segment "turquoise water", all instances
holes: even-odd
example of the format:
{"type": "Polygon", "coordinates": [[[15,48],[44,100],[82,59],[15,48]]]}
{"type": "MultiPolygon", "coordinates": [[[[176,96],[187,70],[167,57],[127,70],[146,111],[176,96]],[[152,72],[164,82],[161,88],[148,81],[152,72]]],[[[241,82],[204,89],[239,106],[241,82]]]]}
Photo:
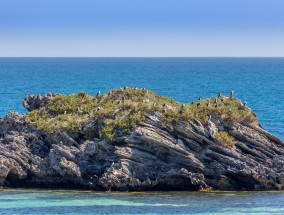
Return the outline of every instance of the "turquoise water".
{"type": "Polygon", "coordinates": [[[3,116],[10,110],[26,112],[20,104],[27,93],[42,94],[52,91],[67,94],[72,93],[76,93],[82,90],[96,95],[97,91],[107,92],[105,91],[122,86],[145,87],[164,95],[170,96],[182,102],[189,102],[197,99],[199,96],[204,97],[214,96],[220,91],[227,95],[231,90],[235,91],[236,96],[247,102],[250,107],[256,112],[262,125],[269,131],[278,136],[283,140],[284,134],[284,58],[0,58],[0,117],[3,116]]]}
{"type": "Polygon", "coordinates": [[[0,215],[21,214],[201,214],[205,215],[224,214],[232,215],[253,214],[262,215],[267,214],[284,214],[284,193],[276,192],[237,192],[215,193],[176,192],[160,193],[109,193],[87,192],[63,191],[17,190],[2,190],[0,193],[0,215]]]}

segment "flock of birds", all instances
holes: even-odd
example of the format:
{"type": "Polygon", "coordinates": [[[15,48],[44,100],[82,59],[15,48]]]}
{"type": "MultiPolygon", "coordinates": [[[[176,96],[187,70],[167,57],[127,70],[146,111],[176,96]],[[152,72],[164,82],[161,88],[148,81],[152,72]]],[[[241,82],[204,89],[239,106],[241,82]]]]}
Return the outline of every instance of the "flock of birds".
{"type": "MultiPolygon", "coordinates": [[[[218,98],[217,98],[215,98],[214,104],[217,109],[218,106],[218,99],[220,97],[223,102],[224,97],[220,91],[218,94],[218,98]]],[[[231,91],[230,94],[229,99],[235,99],[234,92],[235,91],[231,91]]],[[[120,99],[118,102],[118,104],[125,103],[123,102],[127,99],[125,98],[127,97],[123,96],[121,101],[120,99]]],[[[78,109],[77,114],[82,116],[83,112],[79,106],[78,109]]],[[[148,90],[145,88],[141,88],[142,92],[148,93],[148,90]]],[[[96,99],[97,98],[101,95],[101,92],[99,90],[96,95],[96,99]]],[[[120,88],[121,91],[126,90],[129,88],[125,86],[126,87],[120,88]]],[[[243,105],[244,109],[246,109],[247,102],[245,102],[241,105],[243,105]]],[[[113,92],[111,89],[108,93],[108,96],[111,96],[113,92]]],[[[100,109],[100,107],[97,107],[93,110],[95,111],[99,111],[100,109]]],[[[210,100],[209,102],[208,100],[207,107],[211,106],[210,100]]],[[[201,105],[200,102],[199,102],[195,105],[198,107],[201,105]]],[[[203,99],[200,97],[199,96],[198,101],[201,101],[203,99]]],[[[161,111],[164,113],[168,110],[164,109],[161,111]]],[[[139,90],[139,88],[137,87],[135,87],[134,90],[139,90]]],[[[186,106],[183,103],[181,106],[182,108],[186,106]]],[[[161,106],[166,107],[166,103],[165,103],[161,106]]],[[[194,104],[194,102],[190,103],[193,104],[194,104]]],[[[229,111],[231,111],[230,109],[229,111]]]]}

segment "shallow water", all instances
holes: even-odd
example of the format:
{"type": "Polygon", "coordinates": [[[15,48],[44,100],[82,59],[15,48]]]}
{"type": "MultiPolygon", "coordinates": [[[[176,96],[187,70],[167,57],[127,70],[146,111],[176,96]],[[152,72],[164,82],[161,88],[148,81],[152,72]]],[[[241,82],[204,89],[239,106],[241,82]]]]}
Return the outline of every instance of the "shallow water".
{"type": "Polygon", "coordinates": [[[113,88],[117,88],[122,86],[145,87],[164,95],[172,97],[181,102],[190,102],[197,99],[199,96],[204,97],[216,96],[219,91],[227,95],[234,89],[236,96],[247,102],[250,107],[256,112],[262,125],[269,131],[278,136],[283,140],[284,134],[284,58],[0,58],[0,117],[3,116],[10,110],[21,112],[26,112],[21,104],[25,95],[30,93],[37,94],[43,94],[49,92],[55,92],[68,94],[82,91],[86,91],[92,94],[96,94],[98,90],[105,92],[113,88]]]}
{"type": "Polygon", "coordinates": [[[208,193],[186,192],[157,192],[135,193],[112,193],[94,192],[72,191],[46,190],[26,190],[17,189],[13,190],[0,190],[0,215],[9,214],[202,214],[206,215],[223,214],[237,215],[246,214],[256,214],[260,215],[269,214],[284,214],[284,192],[212,192],[208,193]]]}

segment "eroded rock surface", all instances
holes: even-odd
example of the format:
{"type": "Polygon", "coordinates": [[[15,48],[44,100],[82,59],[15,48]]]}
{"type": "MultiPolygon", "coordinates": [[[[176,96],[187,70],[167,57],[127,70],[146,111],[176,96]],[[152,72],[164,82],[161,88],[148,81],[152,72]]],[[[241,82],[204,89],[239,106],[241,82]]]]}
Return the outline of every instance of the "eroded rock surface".
{"type": "MultiPolygon", "coordinates": [[[[84,128],[76,132],[70,132],[66,131],[56,135],[38,130],[29,123],[22,114],[11,112],[0,120],[0,184],[9,187],[52,187],[101,190],[195,190],[209,189],[228,190],[257,190],[284,189],[284,143],[276,137],[263,130],[259,124],[255,123],[249,124],[223,121],[219,118],[210,118],[207,125],[203,125],[197,120],[179,122],[175,124],[162,125],[160,112],[147,116],[145,121],[140,123],[127,135],[120,135],[112,141],[96,137],[89,139],[84,137],[84,128]],[[233,147],[227,148],[217,143],[214,138],[214,133],[224,129],[235,139],[236,143],[233,147]]],[[[42,96],[28,96],[23,103],[28,110],[37,109],[45,105],[48,100],[57,94],[49,94],[42,96]]]]}
{"type": "Polygon", "coordinates": [[[52,93],[47,93],[47,94],[40,96],[42,95],[35,95],[31,94],[27,95],[25,99],[24,99],[22,103],[25,108],[29,111],[31,111],[35,109],[38,109],[42,107],[47,104],[48,101],[52,98],[60,94],[52,93]]]}

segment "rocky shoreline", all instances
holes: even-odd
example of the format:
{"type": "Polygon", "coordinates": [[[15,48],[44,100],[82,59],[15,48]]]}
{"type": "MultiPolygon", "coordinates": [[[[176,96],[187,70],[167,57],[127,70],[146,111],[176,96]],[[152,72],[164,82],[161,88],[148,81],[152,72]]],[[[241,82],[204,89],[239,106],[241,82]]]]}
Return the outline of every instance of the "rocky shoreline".
{"type": "Polygon", "coordinates": [[[78,110],[69,110],[72,104],[58,99],[62,95],[50,93],[42,96],[28,95],[22,104],[31,112],[26,115],[13,112],[9,113],[0,120],[0,183],[3,187],[48,188],[62,188],[123,191],[172,190],[188,190],[192,191],[205,190],[284,190],[284,142],[263,129],[257,120],[248,120],[248,116],[255,116],[252,111],[238,100],[232,97],[219,96],[210,100],[199,100],[192,104],[186,105],[180,104],[170,99],[163,103],[159,103],[163,98],[145,89],[124,89],[116,90],[91,98],[94,105],[89,109],[82,105],[89,96],[82,93],[78,96],[84,100],[77,100],[78,110]],[[138,101],[132,94],[138,92],[143,100],[137,105],[147,104],[146,111],[143,115],[143,120],[139,121],[137,115],[141,110],[131,105],[138,101]],[[224,109],[231,101],[237,104],[237,108],[224,109]],[[117,119],[127,119],[127,126],[118,124],[117,119]],[[114,134],[110,133],[107,127],[108,123],[114,125],[114,134]],[[196,114],[187,118],[178,117],[192,112],[196,114]],[[242,120],[236,120],[236,114],[242,114],[242,120]],[[54,112],[53,106],[60,107],[60,112],[54,112]],[[106,109],[113,104],[118,105],[110,110],[106,109]],[[70,124],[70,119],[75,120],[77,124],[70,124]],[[135,116],[135,124],[129,121],[135,116]],[[176,114],[178,118],[169,118],[176,114]],[[49,116],[58,121],[49,120],[49,116]]]}

